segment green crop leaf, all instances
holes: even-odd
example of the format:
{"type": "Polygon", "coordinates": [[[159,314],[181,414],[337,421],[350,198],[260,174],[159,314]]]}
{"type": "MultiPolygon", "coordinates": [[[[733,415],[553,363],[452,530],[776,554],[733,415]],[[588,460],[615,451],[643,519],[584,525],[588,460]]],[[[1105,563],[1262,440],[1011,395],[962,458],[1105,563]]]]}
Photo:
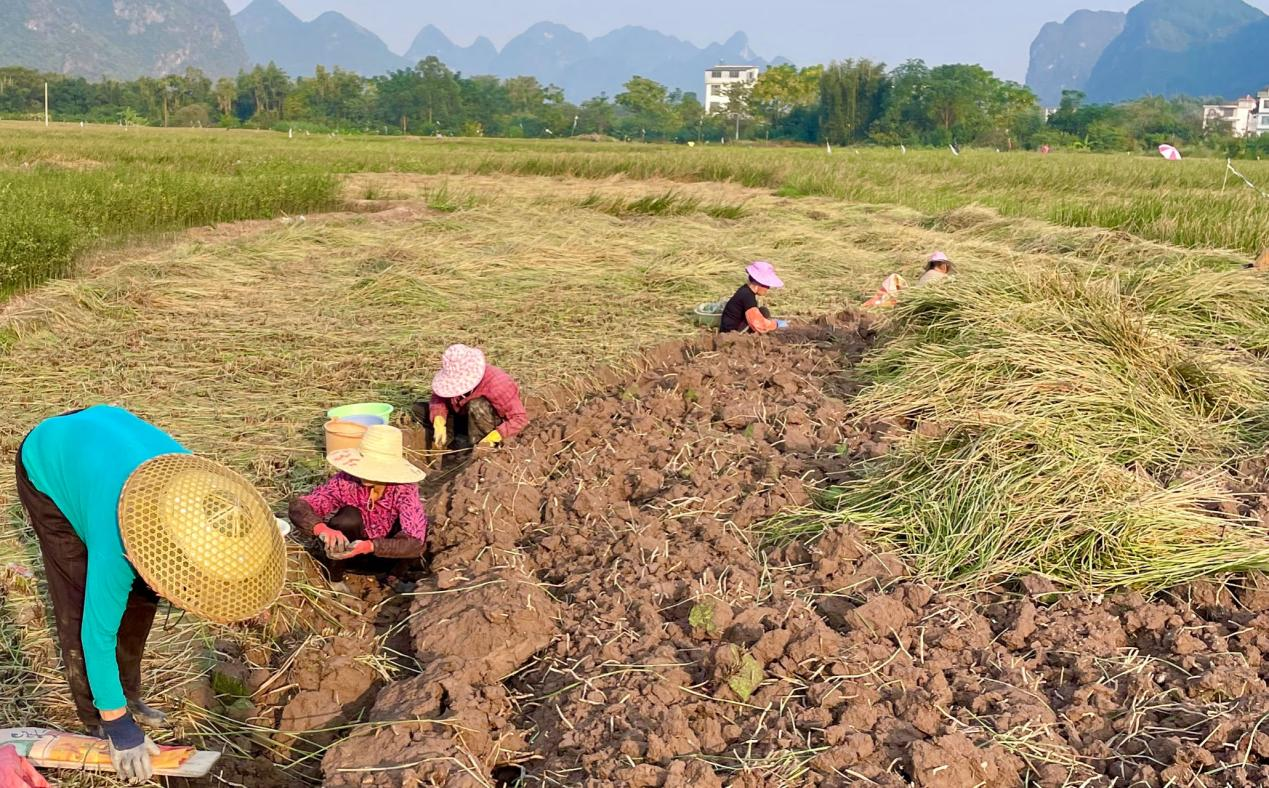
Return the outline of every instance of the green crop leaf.
{"type": "Polygon", "coordinates": [[[738,669],[728,680],[728,687],[743,701],[747,701],[761,684],[764,679],[763,666],[750,653],[745,653],[741,659],[738,669]]]}
{"type": "Polygon", "coordinates": [[[709,601],[701,601],[694,605],[689,614],[689,623],[691,627],[702,630],[712,635],[717,634],[718,628],[715,622],[715,605],[709,601]]]}

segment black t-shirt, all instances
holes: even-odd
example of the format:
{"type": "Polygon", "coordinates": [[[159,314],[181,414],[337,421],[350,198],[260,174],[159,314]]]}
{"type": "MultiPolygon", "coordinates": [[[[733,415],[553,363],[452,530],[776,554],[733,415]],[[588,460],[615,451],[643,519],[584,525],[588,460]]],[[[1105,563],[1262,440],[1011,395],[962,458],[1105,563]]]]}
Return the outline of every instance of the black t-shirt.
{"type": "Polygon", "coordinates": [[[720,333],[736,332],[746,330],[748,326],[746,315],[749,309],[759,308],[757,296],[747,283],[740,287],[727,303],[723,311],[720,323],[720,333]]]}

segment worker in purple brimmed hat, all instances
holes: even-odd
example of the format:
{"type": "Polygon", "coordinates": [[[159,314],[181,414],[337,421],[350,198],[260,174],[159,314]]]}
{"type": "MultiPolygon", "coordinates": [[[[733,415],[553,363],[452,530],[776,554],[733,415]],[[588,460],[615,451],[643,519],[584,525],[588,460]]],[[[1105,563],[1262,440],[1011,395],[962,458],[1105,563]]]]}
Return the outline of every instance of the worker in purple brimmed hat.
{"type": "Polygon", "coordinates": [[[942,251],[936,251],[929,259],[925,271],[917,282],[918,287],[943,281],[952,274],[952,263],[948,256],[942,251]]]}
{"type": "Polygon", "coordinates": [[[519,386],[508,373],[488,363],[484,354],[480,349],[457,343],[446,349],[442,356],[440,369],[433,378],[431,398],[425,403],[416,403],[414,413],[416,420],[433,425],[432,444],[437,451],[452,448],[494,447],[513,438],[529,424],[529,418],[522,401],[519,386]]]}
{"type": "Polygon", "coordinates": [[[769,262],[761,261],[753,263],[746,268],[748,281],[740,287],[727,303],[722,314],[720,324],[720,333],[745,332],[764,334],[788,327],[787,321],[772,319],[770,311],[759,303],[759,299],[771,289],[783,288],[784,284],[769,262]]]}

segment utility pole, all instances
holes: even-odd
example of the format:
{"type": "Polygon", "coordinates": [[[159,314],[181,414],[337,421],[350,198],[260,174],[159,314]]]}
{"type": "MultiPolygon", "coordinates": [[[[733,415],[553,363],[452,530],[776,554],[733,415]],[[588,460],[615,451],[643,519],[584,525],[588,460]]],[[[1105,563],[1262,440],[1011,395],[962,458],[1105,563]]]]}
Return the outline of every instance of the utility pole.
{"type": "Polygon", "coordinates": [[[45,80],[44,87],[44,106],[45,110],[44,115],[44,124],[47,129],[50,123],[49,102],[49,93],[48,82],[45,80]]]}

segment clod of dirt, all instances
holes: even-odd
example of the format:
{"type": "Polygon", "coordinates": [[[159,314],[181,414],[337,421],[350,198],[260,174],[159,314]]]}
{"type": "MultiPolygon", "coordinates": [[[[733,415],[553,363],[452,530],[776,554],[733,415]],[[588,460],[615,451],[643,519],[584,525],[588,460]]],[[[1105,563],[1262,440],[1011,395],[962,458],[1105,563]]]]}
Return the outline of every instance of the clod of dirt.
{"type": "MultiPolygon", "coordinates": [[[[472,684],[496,681],[514,671],[555,636],[556,603],[532,576],[508,568],[473,578],[470,583],[438,595],[420,616],[416,614],[411,623],[417,660],[426,665],[447,664],[452,678],[472,684]]],[[[424,596],[431,590],[425,582],[420,587],[424,596]]]]}
{"type": "Polygon", "coordinates": [[[1009,788],[1022,784],[1023,764],[1019,758],[1008,753],[998,746],[979,748],[972,740],[961,734],[950,734],[931,741],[914,742],[912,758],[915,783],[922,788],[1009,788]]]}

